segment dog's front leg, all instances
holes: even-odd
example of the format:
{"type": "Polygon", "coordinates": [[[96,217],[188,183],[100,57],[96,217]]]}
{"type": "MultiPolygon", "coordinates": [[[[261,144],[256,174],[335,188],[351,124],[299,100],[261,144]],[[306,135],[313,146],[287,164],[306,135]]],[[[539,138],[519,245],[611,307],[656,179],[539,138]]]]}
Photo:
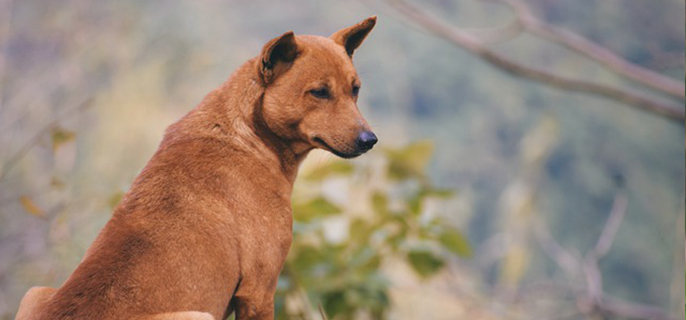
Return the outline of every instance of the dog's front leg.
{"type": "Polygon", "coordinates": [[[268,295],[259,297],[257,296],[241,296],[243,297],[236,296],[235,309],[237,320],[252,319],[267,319],[271,320],[274,319],[274,301],[273,297],[274,293],[268,295]]]}
{"type": "MultiPolygon", "coordinates": [[[[250,283],[244,278],[241,282],[234,297],[235,312],[237,320],[252,319],[274,319],[274,296],[276,289],[276,285],[277,279],[274,279],[268,283],[250,283]]],[[[258,279],[263,281],[265,279],[258,279]]]]}
{"type": "Polygon", "coordinates": [[[138,320],[216,320],[211,314],[203,312],[193,311],[182,311],[180,312],[173,312],[140,317],[138,318],[132,318],[138,320]]]}

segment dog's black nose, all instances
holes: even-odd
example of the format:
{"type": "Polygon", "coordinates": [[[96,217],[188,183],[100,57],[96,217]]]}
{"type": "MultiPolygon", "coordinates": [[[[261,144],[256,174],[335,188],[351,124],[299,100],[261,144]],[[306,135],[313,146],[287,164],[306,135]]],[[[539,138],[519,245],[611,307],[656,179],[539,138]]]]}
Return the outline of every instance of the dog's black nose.
{"type": "Polygon", "coordinates": [[[357,148],[362,151],[366,151],[372,148],[375,143],[377,143],[378,140],[376,136],[373,132],[369,131],[364,131],[359,134],[359,135],[356,141],[357,148]]]}

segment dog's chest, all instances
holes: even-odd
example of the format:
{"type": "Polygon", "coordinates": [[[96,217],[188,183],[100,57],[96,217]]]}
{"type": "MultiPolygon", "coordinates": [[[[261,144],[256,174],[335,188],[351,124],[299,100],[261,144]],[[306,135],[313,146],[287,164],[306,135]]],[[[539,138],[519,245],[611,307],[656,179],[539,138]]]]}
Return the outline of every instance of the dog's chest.
{"type": "Polygon", "coordinates": [[[237,234],[243,247],[249,248],[270,254],[275,254],[279,251],[287,252],[291,242],[292,234],[292,220],[291,205],[288,198],[278,193],[257,192],[259,193],[254,193],[255,197],[249,197],[253,199],[244,199],[241,212],[237,216],[238,227],[237,234]]]}
{"type": "Polygon", "coordinates": [[[249,217],[245,218],[243,225],[238,231],[239,242],[242,273],[248,273],[257,272],[264,275],[278,274],[287,255],[291,244],[292,234],[292,219],[289,205],[278,208],[264,208],[264,210],[254,212],[249,217]]]}

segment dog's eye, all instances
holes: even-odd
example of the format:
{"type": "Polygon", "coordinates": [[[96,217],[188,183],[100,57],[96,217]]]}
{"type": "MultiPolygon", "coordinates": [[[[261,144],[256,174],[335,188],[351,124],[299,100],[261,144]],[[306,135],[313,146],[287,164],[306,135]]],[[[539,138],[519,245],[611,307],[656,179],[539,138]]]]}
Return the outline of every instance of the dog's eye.
{"type": "Polygon", "coordinates": [[[360,87],[356,85],[352,87],[352,95],[354,96],[358,96],[359,91],[360,87]]]}
{"type": "Polygon", "coordinates": [[[323,99],[327,99],[331,97],[330,93],[328,88],[324,87],[321,88],[313,89],[309,91],[310,94],[317,98],[323,99]]]}

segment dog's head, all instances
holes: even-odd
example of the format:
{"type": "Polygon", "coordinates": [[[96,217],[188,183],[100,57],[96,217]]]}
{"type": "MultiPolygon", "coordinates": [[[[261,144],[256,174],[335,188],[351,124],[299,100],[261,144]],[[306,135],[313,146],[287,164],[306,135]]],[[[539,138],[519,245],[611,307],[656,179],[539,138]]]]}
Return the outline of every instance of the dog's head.
{"type": "Polygon", "coordinates": [[[298,144],[306,149],[319,148],[327,150],[341,157],[348,158],[355,157],[369,150],[377,142],[377,138],[359,111],[356,103],[361,82],[352,63],[353,52],[362,42],[375,25],[376,17],[371,17],[355,25],[341,30],[328,37],[312,36],[308,35],[296,36],[291,31],[267,42],[256,62],[259,75],[265,87],[261,113],[264,122],[269,129],[280,138],[292,144],[298,144]]]}

